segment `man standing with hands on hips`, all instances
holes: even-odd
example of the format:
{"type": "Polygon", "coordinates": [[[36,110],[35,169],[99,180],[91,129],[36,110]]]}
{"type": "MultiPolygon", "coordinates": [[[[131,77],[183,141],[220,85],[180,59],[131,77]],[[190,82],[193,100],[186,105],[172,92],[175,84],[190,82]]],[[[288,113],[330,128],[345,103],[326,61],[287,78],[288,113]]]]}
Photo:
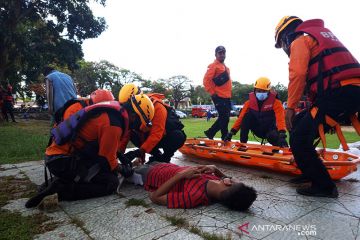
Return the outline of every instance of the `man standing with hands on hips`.
{"type": "Polygon", "coordinates": [[[232,81],[230,77],[230,72],[229,68],[225,66],[224,61],[226,57],[226,49],[222,46],[218,46],[215,50],[215,54],[216,58],[213,63],[209,65],[206,73],[204,77],[203,82],[205,89],[211,96],[212,100],[219,115],[217,120],[215,122],[208,130],[204,131],[204,133],[209,139],[213,139],[213,138],[220,129],[221,131],[221,137],[223,141],[228,133],[228,125],[230,117],[231,105],[230,101],[232,88],[232,81]]]}

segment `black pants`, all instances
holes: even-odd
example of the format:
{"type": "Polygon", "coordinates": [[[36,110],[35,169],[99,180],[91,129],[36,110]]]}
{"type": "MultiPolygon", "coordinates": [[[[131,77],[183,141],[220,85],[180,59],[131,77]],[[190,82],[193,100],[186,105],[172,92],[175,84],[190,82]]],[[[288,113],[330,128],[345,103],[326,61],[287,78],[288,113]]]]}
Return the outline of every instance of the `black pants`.
{"type": "MultiPolygon", "coordinates": [[[[178,149],[181,148],[186,140],[186,135],[184,131],[180,130],[173,130],[171,131],[166,133],[166,134],[160,141],[152,150],[150,153],[152,156],[150,159],[150,161],[166,162],[170,162],[171,158],[178,149]],[[160,150],[158,149],[162,148],[163,149],[163,153],[161,154],[160,150]]],[[[141,139],[139,135],[140,134],[138,134],[132,132],[131,136],[131,140],[134,145],[138,147],[140,147],[142,143],[143,143],[145,139],[141,139]]]]}
{"type": "Polygon", "coordinates": [[[13,122],[15,122],[15,120],[13,112],[13,107],[12,102],[6,101],[4,101],[4,105],[2,110],[3,114],[4,117],[7,122],[9,121],[7,113],[9,113],[13,122]]]}
{"type": "Polygon", "coordinates": [[[212,139],[220,129],[221,133],[221,138],[224,139],[228,133],[228,125],[230,117],[231,105],[230,99],[229,98],[225,98],[216,97],[211,99],[214,103],[215,107],[218,112],[218,117],[217,119],[211,127],[207,130],[208,134],[212,139]]]}
{"type": "MultiPolygon", "coordinates": [[[[336,186],[331,179],[329,174],[319,157],[315,149],[314,140],[319,137],[317,120],[313,119],[309,111],[305,111],[297,115],[293,123],[293,128],[290,134],[290,146],[296,162],[298,166],[304,175],[311,180],[312,186],[324,190],[330,191],[336,186]]],[[[325,109],[323,109],[324,113],[337,121],[341,121],[352,113],[360,111],[360,87],[352,86],[346,86],[333,90],[326,98],[327,103],[325,109]]]]}
{"type": "Polygon", "coordinates": [[[245,143],[248,141],[248,136],[250,129],[254,134],[254,135],[262,139],[266,139],[270,144],[274,146],[278,146],[279,144],[279,134],[276,127],[275,122],[272,124],[266,124],[259,122],[257,118],[250,112],[246,113],[242,121],[241,125],[240,138],[240,142],[245,143]]]}
{"type": "Polygon", "coordinates": [[[110,171],[108,167],[103,167],[103,165],[91,160],[82,159],[75,157],[60,155],[55,156],[47,156],[45,161],[48,168],[51,173],[58,178],[57,191],[60,200],[77,200],[98,197],[112,194],[116,189],[119,182],[116,173],[110,171]]]}

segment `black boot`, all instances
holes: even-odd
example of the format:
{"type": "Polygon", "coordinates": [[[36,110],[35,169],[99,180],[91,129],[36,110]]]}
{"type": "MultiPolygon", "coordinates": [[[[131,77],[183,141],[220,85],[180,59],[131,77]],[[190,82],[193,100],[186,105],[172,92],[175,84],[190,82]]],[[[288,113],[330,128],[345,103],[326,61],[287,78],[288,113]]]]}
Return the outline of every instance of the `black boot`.
{"type": "Polygon", "coordinates": [[[48,187],[47,187],[42,191],[38,193],[38,194],[31,198],[25,203],[25,207],[28,208],[32,208],[38,206],[43,199],[47,196],[51,195],[57,192],[58,190],[58,186],[57,181],[53,181],[55,182],[50,183],[48,187]]]}

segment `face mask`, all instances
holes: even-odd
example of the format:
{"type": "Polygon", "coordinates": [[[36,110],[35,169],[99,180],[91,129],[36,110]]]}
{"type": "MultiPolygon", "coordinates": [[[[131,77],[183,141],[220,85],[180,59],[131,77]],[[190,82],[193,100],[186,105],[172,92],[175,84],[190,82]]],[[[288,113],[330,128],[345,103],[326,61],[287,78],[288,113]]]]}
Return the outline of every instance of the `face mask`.
{"type": "Polygon", "coordinates": [[[256,98],[260,101],[261,101],[265,100],[268,96],[268,92],[257,92],[256,94],[256,98]]]}

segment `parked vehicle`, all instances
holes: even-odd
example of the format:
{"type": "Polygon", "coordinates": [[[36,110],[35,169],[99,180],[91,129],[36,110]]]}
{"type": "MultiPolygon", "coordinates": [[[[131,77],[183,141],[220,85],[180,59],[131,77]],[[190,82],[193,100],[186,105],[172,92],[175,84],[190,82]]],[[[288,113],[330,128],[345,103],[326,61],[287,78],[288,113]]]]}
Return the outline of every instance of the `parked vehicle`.
{"type": "Polygon", "coordinates": [[[186,118],[187,117],[186,113],[183,112],[179,110],[177,110],[175,111],[177,116],[182,119],[182,118],[186,118]]]}
{"type": "Polygon", "coordinates": [[[193,110],[192,111],[191,113],[192,117],[197,118],[199,118],[206,117],[207,111],[207,109],[195,107],[191,109],[193,110]]]}

